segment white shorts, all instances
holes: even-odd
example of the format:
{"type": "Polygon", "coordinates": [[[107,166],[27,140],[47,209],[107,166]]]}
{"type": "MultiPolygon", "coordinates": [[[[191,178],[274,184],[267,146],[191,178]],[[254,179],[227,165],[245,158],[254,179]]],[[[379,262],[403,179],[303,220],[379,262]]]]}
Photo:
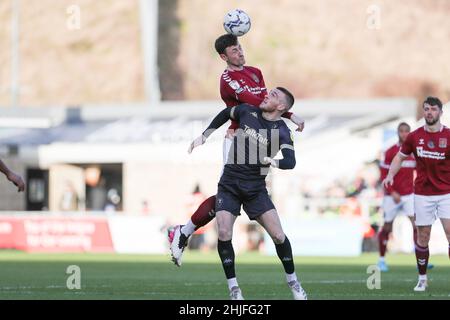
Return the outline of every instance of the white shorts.
{"type": "Polygon", "coordinates": [[[388,223],[393,221],[397,215],[405,215],[409,217],[414,217],[414,195],[412,194],[401,196],[401,201],[397,204],[395,203],[392,196],[388,195],[384,196],[382,205],[384,214],[384,221],[388,223]]]}
{"type": "Polygon", "coordinates": [[[418,226],[428,226],[433,224],[437,218],[444,219],[450,219],[450,194],[446,194],[442,195],[435,195],[431,196],[417,195],[414,196],[415,220],[415,224],[418,226]]]}

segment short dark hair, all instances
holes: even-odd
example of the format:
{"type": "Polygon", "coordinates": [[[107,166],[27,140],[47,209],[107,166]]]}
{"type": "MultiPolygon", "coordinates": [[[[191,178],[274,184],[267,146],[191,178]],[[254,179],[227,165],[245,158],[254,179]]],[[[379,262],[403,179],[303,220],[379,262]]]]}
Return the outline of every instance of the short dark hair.
{"type": "Polygon", "coordinates": [[[442,109],[442,103],[439,98],[430,96],[426,98],[426,99],[423,103],[423,105],[426,104],[433,106],[438,106],[441,111],[442,109]]]}
{"type": "Polygon", "coordinates": [[[405,122],[402,122],[398,124],[397,131],[403,126],[404,126],[408,127],[409,131],[411,128],[409,124],[405,122]]]}
{"type": "Polygon", "coordinates": [[[295,101],[294,97],[291,92],[286,89],[287,88],[281,87],[276,87],[276,88],[285,94],[287,106],[287,110],[291,109],[295,101]]]}
{"type": "Polygon", "coordinates": [[[227,47],[233,46],[238,44],[238,37],[231,34],[224,34],[216,39],[215,44],[215,48],[218,54],[225,54],[225,51],[227,47]]]}

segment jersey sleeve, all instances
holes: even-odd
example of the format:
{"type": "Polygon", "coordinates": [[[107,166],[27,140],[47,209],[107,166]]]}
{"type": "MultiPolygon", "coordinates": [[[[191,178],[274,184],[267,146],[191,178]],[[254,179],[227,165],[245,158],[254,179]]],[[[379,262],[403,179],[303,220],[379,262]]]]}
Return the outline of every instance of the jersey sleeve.
{"type": "Polygon", "coordinates": [[[263,99],[257,96],[250,92],[241,85],[238,80],[234,78],[230,75],[228,80],[220,79],[224,82],[221,86],[221,96],[224,101],[228,97],[235,99],[241,103],[246,103],[257,107],[262,103],[263,99]]]}
{"type": "Polygon", "coordinates": [[[249,106],[245,104],[241,104],[231,108],[231,113],[230,115],[231,119],[235,120],[238,122],[239,122],[241,118],[245,113],[249,111],[250,106],[249,106]]]}
{"type": "Polygon", "coordinates": [[[294,168],[296,164],[295,153],[294,145],[292,137],[292,134],[290,130],[286,128],[280,135],[280,149],[282,153],[283,157],[283,159],[277,160],[277,167],[280,169],[292,169],[294,168]]]}
{"type": "Polygon", "coordinates": [[[402,145],[400,150],[401,151],[399,152],[405,156],[411,155],[409,154],[413,153],[414,148],[413,137],[412,133],[409,133],[406,139],[402,145]]]}

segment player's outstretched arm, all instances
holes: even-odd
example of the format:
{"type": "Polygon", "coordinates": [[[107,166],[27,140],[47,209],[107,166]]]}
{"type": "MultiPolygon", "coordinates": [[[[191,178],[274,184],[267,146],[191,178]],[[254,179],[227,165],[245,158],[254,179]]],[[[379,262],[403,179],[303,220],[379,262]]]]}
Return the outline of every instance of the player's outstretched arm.
{"type": "Polygon", "coordinates": [[[228,108],[223,109],[212,121],[205,131],[202,134],[202,135],[195,139],[191,144],[188,150],[188,153],[192,153],[193,149],[205,143],[207,138],[216,130],[219,128],[229,120],[231,119],[232,115],[231,115],[236,107],[231,108],[227,107],[228,108]]]}
{"type": "Polygon", "coordinates": [[[388,187],[393,185],[393,181],[396,174],[397,174],[401,167],[402,162],[408,157],[400,152],[398,152],[396,156],[393,159],[391,163],[389,171],[386,177],[383,181],[382,183],[385,188],[389,188],[388,187]]]}
{"type": "Polygon", "coordinates": [[[2,172],[7,178],[10,181],[15,185],[18,187],[18,192],[24,191],[25,189],[25,184],[21,176],[17,174],[12,171],[0,160],[0,172],[2,172]]]}
{"type": "Polygon", "coordinates": [[[305,123],[304,119],[299,116],[295,115],[295,114],[290,112],[286,112],[281,115],[284,118],[290,119],[293,123],[297,125],[298,129],[297,127],[296,131],[301,132],[303,131],[305,123]]]}

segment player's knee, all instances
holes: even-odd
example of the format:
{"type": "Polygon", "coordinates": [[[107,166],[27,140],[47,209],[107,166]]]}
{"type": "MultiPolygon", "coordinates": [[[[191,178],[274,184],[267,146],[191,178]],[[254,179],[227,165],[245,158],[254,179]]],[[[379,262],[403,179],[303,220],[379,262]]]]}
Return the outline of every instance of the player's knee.
{"type": "Polygon", "coordinates": [[[218,226],[218,234],[219,240],[224,241],[226,241],[231,240],[232,236],[232,230],[224,226],[218,226]]]}
{"type": "Polygon", "coordinates": [[[272,235],[273,242],[276,244],[282,244],[285,240],[286,236],[285,236],[284,232],[280,231],[281,232],[278,232],[272,235]]]}
{"type": "Polygon", "coordinates": [[[428,246],[428,245],[430,238],[430,231],[424,230],[419,230],[417,240],[419,244],[420,245],[424,247],[428,246]]]}

